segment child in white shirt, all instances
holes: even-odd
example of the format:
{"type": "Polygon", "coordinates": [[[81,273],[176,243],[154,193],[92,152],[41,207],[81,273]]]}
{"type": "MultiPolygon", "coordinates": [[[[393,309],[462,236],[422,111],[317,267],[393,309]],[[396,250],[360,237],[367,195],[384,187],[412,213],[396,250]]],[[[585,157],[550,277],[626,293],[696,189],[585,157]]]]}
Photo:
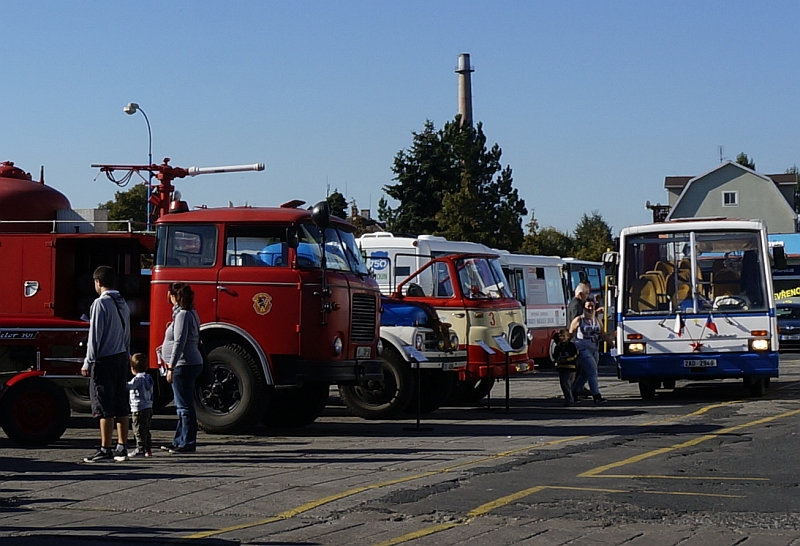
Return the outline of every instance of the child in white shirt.
{"type": "Polygon", "coordinates": [[[137,353],[131,356],[131,371],[134,375],[133,379],[127,383],[128,386],[133,428],[137,446],[132,456],[141,456],[148,457],[152,456],[151,421],[153,413],[153,399],[154,379],[147,373],[148,367],[148,357],[142,353],[137,353]]]}

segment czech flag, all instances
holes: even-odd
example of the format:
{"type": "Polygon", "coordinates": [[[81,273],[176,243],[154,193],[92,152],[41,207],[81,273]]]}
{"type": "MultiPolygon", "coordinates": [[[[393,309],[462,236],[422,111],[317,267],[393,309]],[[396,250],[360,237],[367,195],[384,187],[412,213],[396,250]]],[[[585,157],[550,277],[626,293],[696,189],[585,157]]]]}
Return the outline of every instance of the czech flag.
{"type": "Polygon", "coordinates": [[[676,315],[676,319],[673,331],[678,337],[682,336],[685,325],[683,318],[678,312],[676,315]]]}
{"type": "Polygon", "coordinates": [[[710,330],[714,332],[716,334],[718,334],[718,330],[712,315],[709,315],[706,322],[705,327],[710,330]]]}

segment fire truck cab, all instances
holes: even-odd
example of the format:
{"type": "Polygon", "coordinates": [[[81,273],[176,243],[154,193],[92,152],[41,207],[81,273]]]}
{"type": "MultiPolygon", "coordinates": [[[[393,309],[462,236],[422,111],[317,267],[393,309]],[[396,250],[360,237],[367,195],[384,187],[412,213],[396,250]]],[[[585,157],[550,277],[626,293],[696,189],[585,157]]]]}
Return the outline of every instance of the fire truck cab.
{"type": "Polygon", "coordinates": [[[156,223],[157,243],[151,286],[152,319],[150,324],[151,358],[156,362],[156,350],[173,313],[166,293],[171,282],[189,282],[195,293],[194,303],[201,320],[201,336],[213,369],[214,381],[197,389],[196,404],[200,426],[210,432],[233,432],[260,421],[272,426],[295,427],[313,422],[325,407],[331,384],[348,385],[382,378],[379,341],[380,293],[361,256],[350,224],[329,215],[323,202],[311,211],[298,208],[297,201],[282,207],[240,207],[200,209],[163,215],[156,223]]]}

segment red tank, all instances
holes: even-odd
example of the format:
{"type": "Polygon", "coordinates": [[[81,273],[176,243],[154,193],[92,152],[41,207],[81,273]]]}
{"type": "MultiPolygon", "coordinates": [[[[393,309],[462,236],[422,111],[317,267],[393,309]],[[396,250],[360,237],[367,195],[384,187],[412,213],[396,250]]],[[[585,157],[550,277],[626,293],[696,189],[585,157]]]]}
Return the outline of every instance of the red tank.
{"type": "Polygon", "coordinates": [[[0,232],[50,232],[54,230],[53,224],[45,223],[9,223],[10,220],[38,221],[56,220],[57,210],[71,208],[68,198],[56,189],[45,185],[43,181],[37,182],[32,181],[31,175],[14,166],[14,162],[7,161],[0,163],[0,222],[0,232]]]}

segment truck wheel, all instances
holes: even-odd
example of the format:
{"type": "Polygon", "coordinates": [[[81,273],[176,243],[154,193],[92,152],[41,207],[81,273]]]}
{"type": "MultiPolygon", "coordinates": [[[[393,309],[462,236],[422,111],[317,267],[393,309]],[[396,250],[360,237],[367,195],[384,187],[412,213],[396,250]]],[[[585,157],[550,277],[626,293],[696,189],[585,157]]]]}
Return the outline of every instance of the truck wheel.
{"type": "Polygon", "coordinates": [[[377,381],[365,381],[355,385],[340,385],[339,390],[340,396],[350,412],[359,417],[366,419],[384,419],[394,417],[406,408],[414,395],[415,389],[414,379],[411,368],[394,348],[386,347],[383,352],[382,359],[383,380],[377,381]]]}
{"type": "Polygon", "coordinates": [[[28,446],[43,446],[56,441],[62,436],[68,425],[70,417],[70,408],[64,389],[47,380],[38,378],[30,378],[13,385],[4,395],[0,403],[0,424],[9,438],[16,443],[28,446]]]}
{"type": "Polygon", "coordinates": [[[481,400],[489,394],[495,383],[495,378],[485,378],[478,381],[458,381],[455,390],[455,399],[458,403],[467,404],[475,404],[481,400]]]}
{"type": "Polygon", "coordinates": [[[638,383],[640,395],[643,400],[651,400],[655,398],[656,392],[657,387],[660,385],[660,381],[656,380],[640,380],[638,383]]]}
{"type": "Polygon", "coordinates": [[[750,396],[755,397],[762,397],[766,392],[767,384],[767,380],[762,377],[745,377],[744,380],[745,385],[748,389],[750,396]]]}
{"type": "Polygon", "coordinates": [[[262,421],[266,426],[276,428],[299,428],[311,424],[323,413],[329,397],[330,387],[328,383],[308,382],[298,389],[277,389],[273,391],[271,399],[262,421]]]}
{"type": "Polygon", "coordinates": [[[77,413],[82,413],[87,414],[91,413],[91,403],[89,395],[88,386],[86,387],[64,387],[64,391],[68,401],[71,410],[77,413]]]}
{"type": "Polygon", "coordinates": [[[255,362],[248,352],[238,345],[231,344],[215,348],[208,354],[215,381],[209,385],[197,387],[195,391],[195,406],[197,411],[198,425],[207,432],[225,434],[244,430],[256,424],[262,417],[266,409],[271,391],[267,386],[255,362]]]}
{"type": "MultiPolygon", "coordinates": [[[[456,373],[438,370],[422,370],[422,377],[420,378],[421,388],[421,397],[419,401],[419,405],[420,413],[427,414],[434,412],[451,399],[456,386],[457,378],[456,373]]],[[[417,410],[417,396],[415,395],[404,410],[408,413],[416,414],[417,410]]],[[[412,370],[412,374],[416,383],[416,370],[412,370]]]]}

